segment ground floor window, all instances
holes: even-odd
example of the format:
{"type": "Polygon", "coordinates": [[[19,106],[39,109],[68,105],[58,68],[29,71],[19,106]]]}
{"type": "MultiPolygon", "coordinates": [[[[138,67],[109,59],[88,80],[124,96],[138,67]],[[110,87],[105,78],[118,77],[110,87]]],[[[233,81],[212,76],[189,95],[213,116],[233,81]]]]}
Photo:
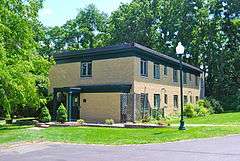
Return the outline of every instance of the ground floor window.
{"type": "Polygon", "coordinates": [[[188,103],[188,99],[186,95],[184,95],[184,104],[187,104],[188,103]]]}
{"type": "Polygon", "coordinates": [[[142,109],[141,107],[142,111],[147,111],[148,109],[148,94],[144,93],[141,93],[141,103],[142,109]]]}
{"type": "Polygon", "coordinates": [[[168,95],[166,94],[164,94],[164,102],[167,106],[168,102],[168,95]]]}
{"type": "Polygon", "coordinates": [[[173,97],[174,103],[174,108],[178,108],[178,95],[174,95],[173,97]]]}
{"type": "Polygon", "coordinates": [[[199,98],[197,95],[195,99],[196,99],[196,103],[199,99],[199,98]]]}
{"type": "Polygon", "coordinates": [[[160,94],[154,94],[154,108],[158,109],[159,107],[160,109],[160,94]]]}

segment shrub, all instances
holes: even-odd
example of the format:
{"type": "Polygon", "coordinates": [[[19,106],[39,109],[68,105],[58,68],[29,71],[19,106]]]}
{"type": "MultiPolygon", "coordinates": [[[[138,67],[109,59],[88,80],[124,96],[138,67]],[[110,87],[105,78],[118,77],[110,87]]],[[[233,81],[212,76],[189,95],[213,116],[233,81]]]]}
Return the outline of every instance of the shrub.
{"type": "Polygon", "coordinates": [[[114,120],[112,119],[106,119],[105,122],[105,124],[111,125],[114,124],[114,120]]]}
{"type": "Polygon", "coordinates": [[[187,117],[191,118],[195,116],[196,116],[196,112],[194,108],[194,105],[190,103],[189,103],[185,105],[184,106],[184,115],[187,117]]]}
{"type": "Polygon", "coordinates": [[[145,117],[141,120],[142,123],[146,123],[151,121],[151,117],[147,116],[143,116],[145,117]]]}
{"type": "Polygon", "coordinates": [[[215,113],[217,114],[220,113],[224,112],[224,110],[222,106],[219,101],[216,101],[218,100],[211,98],[206,99],[210,102],[210,106],[211,105],[214,112],[215,113]]]}
{"type": "Polygon", "coordinates": [[[45,123],[46,122],[50,122],[51,120],[51,116],[47,107],[45,106],[42,108],[41,108],[39,116],[39,121],[45,123]]]}
{"type": "Polygon", "coordinates": [[[57,121],[63,123],[67,121],[67,111],[63,104],[61,104],[58,109],[57,112],[57,121]]]}
{"type": "Polygon", "coordinates": [[[152,109],[152,110],[151,114],[154,119],[159,120],[163,117],[162,112],[161,113],[160,109],[152,109]]]}
{"type": "Polygon", "coordinates": [[[82,124],[86,122],[82,119],[80,119],[76,121],[80,124],[82,124]]]}
{"type": "Polygon", "coordinates": [[[200,107],[197,113],[197,116],[205,116],[209,115],[209,110],[208,109],[204,107],[200,107]]]}

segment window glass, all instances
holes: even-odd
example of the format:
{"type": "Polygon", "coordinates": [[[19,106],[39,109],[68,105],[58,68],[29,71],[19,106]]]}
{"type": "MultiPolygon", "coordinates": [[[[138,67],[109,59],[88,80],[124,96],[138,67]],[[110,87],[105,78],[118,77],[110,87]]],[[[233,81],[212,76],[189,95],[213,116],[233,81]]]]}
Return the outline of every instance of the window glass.
{"type": "Polygon", "coordinates": [[[188,99],[186,95],[184,95],[184,104],[187,104],[188,103],[188,99]]]}
{"type": "Polygon", "coordinates": [[[81,62],[81,71],[80,69],[81,73],[81,75],[80,73],[81,77],[91,77],[92,75],[92,62],[81,62]]]}
{"type": "Polygon", "coordinates": [[[154,64],[154,78],[156,79],[160,79],[160,68],[159,64],[154,64]]]}
{"type": "Polygon", "coordinates": [[[192,81],[192,76],[190,72],[189,75],[189,81],[192,81]]]}
{"type": "Polygon", "coordinates": [[[154,108],[160,108],[160,94],[154,94],[154,108]]]}
{"type": "Polygon", "coordinates": [[[167,104],[168,104],[168,95],[166,94],[164,94],[164,103],[167,104]]]}
{"type": "Polygon", "coordinates": [[[174,69],[173,70],[173,82],[178,82],[178,70],[174,69]]]}
{"type": "Polygon", "coordinates": [[[140,68],[141,76],[143,76],[147,77],[148,75],[148,64],[146,60],[141,59],[140,67],[141,66],[140,68]]]}
{"type": "Polygon", "coordinates": [[[183,83],[186,84],[187,84],[187,73],[185,72],[183,72],[183,83]]]}
{"type": "Polygon", "coordinates": [[[168,73],[168,68],[165,64],[164,66],[164,75],[167,75],[168,73]]]}
{"type": "Polygon", "coordinates": [[[199,84],[198,76],[196,74],[195,76],[195,85],[198,86],[199,84]]]}
{"type": "Polygon", "coordinates": [[[178,95],[174,95],[174,108],[178,108],[178,95]]]}

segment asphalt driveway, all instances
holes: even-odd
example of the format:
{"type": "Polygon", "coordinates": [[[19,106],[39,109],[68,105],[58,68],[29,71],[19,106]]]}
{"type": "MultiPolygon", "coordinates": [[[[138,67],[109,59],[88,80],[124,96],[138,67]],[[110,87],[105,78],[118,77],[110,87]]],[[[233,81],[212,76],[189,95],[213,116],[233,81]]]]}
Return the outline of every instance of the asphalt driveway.
{"type": "Polygon", "coordinates": [[[136,145],[116,146],[92,145],[65,144],[57,143],[37,143],[31,144],[31,143],[15,145],[12,145],[8,147],[0,147],[0,161],[240,161],[240,135],[232,136],[218,138],[202,139],[161,144],[136,145]]]}

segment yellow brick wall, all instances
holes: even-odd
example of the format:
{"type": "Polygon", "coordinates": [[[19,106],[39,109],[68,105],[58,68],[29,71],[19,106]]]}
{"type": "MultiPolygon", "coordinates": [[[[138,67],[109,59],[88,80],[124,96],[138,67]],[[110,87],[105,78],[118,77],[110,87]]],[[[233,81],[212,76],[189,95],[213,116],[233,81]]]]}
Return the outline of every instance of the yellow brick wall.
{"type": "MultiPolygon", "coordinates": [[[[160,94],[160,108],[162,108],[164,104],[164,94],[167,94],[168,96],[168,102],[166,110],[166,114],[169,115],[171,115],[180,110],[180,88],[176,86],[171,86],[153,83],[147,83],[134,81],[133,88],[134,93],[140,94],[143,93],[148,93],[148,97],[149,101],[151,107],[154,107],[154,94],[160,94]],[[174,109],[173,97],[174,95],[178,95],[178,103],[179,107],[178,109],[174,109]]],[[[197,102],[196,101],[196,96],[200,97],[199,96],[200,93],[198,89],[188,88],[183,88],[183,93],[188,96],[188,101],[190,101],[190,97],[191,95],[193,99],[193,103],[197,102]]]]}
{"type": "MultiPolygon", "coordinates": [[[[180,76],[180,71],[178,71],[178,82],[173,82],[173,69],[172,67],[168,67],[168,74],[166,75],[165,76],[163,71],[165,66],[160,64],[160,80],[154,79],[153,69],[154,63],[150,61],[148,61],[148,77],[144,77],[140,75],[140,63],[141,59],[136,57],[135,56],[134,71],[134,80],[136,81],[149,83],[153,83],[165,85],[172,86],[179,86],[180,76]]],[[[184,84],[184,87],[191,88],[193,88],[198,89],[199,87],[195,85],[195,75],[191,74],[192,80],[190,83],[189,78],[189,73],[187,73],[187,84],[184,84]]]]}
{"type": "Polygon", "coordinates": [[[70,87],[84,85],[105,84],[130,84],[133,82],[133,78],[134,72],[133,74],[134,62],[135,58],[133,57],[129,57],[125,58],[117,58],[113,59],[97,60],[92,61],[92,77],[88,78],[84,78],[80,77],[80,67],[81,63],[80,62],[61,64],[57,64],[51,68],[49,76],[50,82],[50,86],[49,88],[51,92],[54,87],[70,87]]]}
{"type": "Polygon", "coordinates": [[[112,119],[116,122],[120,122],[120,93],[81,93],[80,96],[80,118],[83,119],[88,122],[95,122],[100,121],[104,122],[107,119],[112,119]],[[86,99],[86,102],[83,102],[84,99],[86,99]]]}

